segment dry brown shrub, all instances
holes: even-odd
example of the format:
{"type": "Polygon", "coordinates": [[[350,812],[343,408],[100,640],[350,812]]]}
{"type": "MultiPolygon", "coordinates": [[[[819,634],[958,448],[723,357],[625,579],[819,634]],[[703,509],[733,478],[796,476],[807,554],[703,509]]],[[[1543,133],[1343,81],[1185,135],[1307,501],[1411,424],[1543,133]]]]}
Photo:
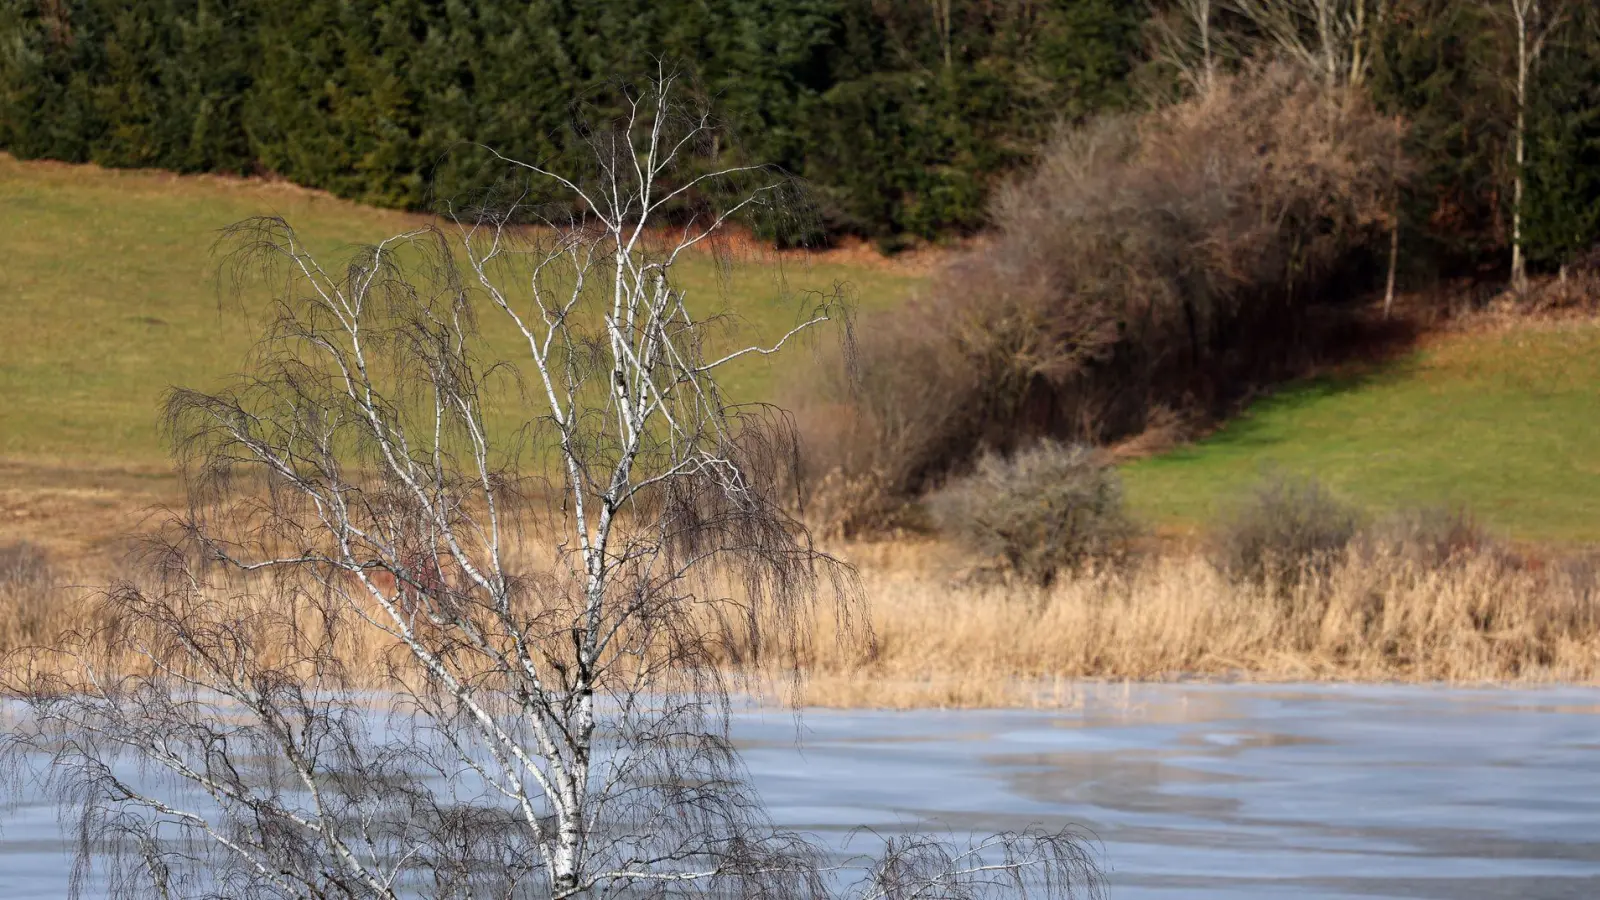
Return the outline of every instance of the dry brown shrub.
{"type": "MultiPolygon", "coordinates": [[[[1219,569],[1235,582],[1292,586],[1308,574],[1325,572],[1356,536],[1362,522],[1359,511],[1334,495],[1317,479],[1274,474],[1255,484],[1230,512],[1213,527],[1213,558],[1219,569]]],[[[1397,533],[1389,543],[1409,544],[1408,538],[1423,538],[1422,532],[1414,528],[1410,531],[1397,533]]]]}
{"type": "Polygon", "coordinates": [[[991,453],[980,459],[972,473],[952,481],[930,497],[927,504],[940,531],[986,558],[999,560],[1008,571],[1041,585],[1049,585],[1060,572],[1077,573],[1091,567],[1121,564],[1127,557],[1135,528],[1125,509],[1120,478],[1102,454],[1088,447],[1045,441],[1005,458],[991,453]]]}
{"type": "Polygon", "coordinates": [[[1397,510],[1373,523],[1359,538],[1359,545],[1368,553],[1388,552],[1400,555],[1419,565],[1436,568],[1458,563],[1469,558],[1499,554],[1511,565],[1516,562],[1510,550],[1499,541],[1466,509],[1435,506],[1397,510]]]}
{"type": "MultiPolygon", "coordinates": [[[[1063,133],[1046,149],[1034,171],[999,193],[993,205],[994,240],[950,263],[914,303],[863,322],[853,390],[821,390],[828,414],[805,416],[808,424],[826,420],[831,430],[808,435],[816,475],[836,469],[855,475],[872,472],[891,497],[909,498],[989,445],[1004,450],[1041,435],[1100,443],[1140,432],[1158,408],[1206,416],[1305,363],[1340,327],[1314,311],[1368,263],[1364,250],[1386,235],[1401,129],[1355,92],[1328,93],[1282,68],[1264,68],[1224,82],[1210,94],[1138,117],[1109,119],[1063,133]]],[[[883,514],[875,509],[863,511],[863,524],[883,514]]]]}

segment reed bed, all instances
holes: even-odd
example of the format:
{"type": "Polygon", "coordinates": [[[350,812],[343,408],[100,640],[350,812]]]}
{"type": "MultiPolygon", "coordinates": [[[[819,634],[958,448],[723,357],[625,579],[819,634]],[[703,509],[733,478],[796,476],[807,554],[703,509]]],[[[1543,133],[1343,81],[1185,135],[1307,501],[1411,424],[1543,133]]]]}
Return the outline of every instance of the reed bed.
{"type": "MultiPolygon", "coordinates": [[[[1519,684],[1600,682],[1600,568],[1581,561],[1539,564],[1495,550],[1471,551],[1428,565],[1402,552],[1359,547],[1285,585],[1231,581],[1198,552],[1151,556],[1123,567],[1059,581],[1049,587],[976,579],[952,569],[948,547],[928,542],[901,542],[845,548],[859,569],[864,603],[855,627],[841,627],[833,607],[819,603],[802,659],[776,646],[729,645],[727,663],[776,691],[809,705],[859,707],[1071,706],[1087,680],[1169,680],[1192,678],[1279,681],[1374,681],[1519,684]]],[[[0,549],[0,654],[25,646],[48,646],[64,629],[95,626],[81,572],[70,578],[29,549],[0,549]]],[[[379,678],[387,648],[360,630],[339,635],[339,655],[352,672],[368,671],[379,678]]]]}
{"type": "MultiPolygon", "coordinates": [[[[1600,682],[1600,573],[1584,562],[1538,565],[1489,551],[1461,554],[1440,565],[1424,565],[1402,552],[1354,548],[1325,568],[1306,571],[1292,584],[1255,584],[1230,581],[1199,553],[1153,557],[1122,571],[1091,574],[1043,588],[1022,584],[980,584],[939,571],[945,548],[917,545],[881,548],[860,555],[874,646],[822,638],[814,642],[803,697],[807,704],[835,706],[1003,706],[1071,703],[1076,681],[1087,679],[1169,680],[1185,678],[1321,681],[1488,683],[1600,682]]],[[[824,618],[816,626],[825,634],[831,623],[824,618]]]]}
{"type": "Polygon", "coordinates": [[[0,653],[22,647],[48,642],[51,637],[71,628],[81,626],[85,620],[82,605],[74,602],[73,575],[53,564],[47,552],[35,545],[23,542],[0,546],[0,653]]]}

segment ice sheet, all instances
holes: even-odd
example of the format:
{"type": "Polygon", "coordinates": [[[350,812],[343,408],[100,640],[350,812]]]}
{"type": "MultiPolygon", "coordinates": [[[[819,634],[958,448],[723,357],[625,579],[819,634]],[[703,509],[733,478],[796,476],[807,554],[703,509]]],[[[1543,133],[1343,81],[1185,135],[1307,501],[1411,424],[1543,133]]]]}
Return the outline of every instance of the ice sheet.
{"type": "MultiPolygon", "coordinates": [[[[964,831],[1073,823],[1095,836],[1118,900],[1293,898],[1437,898],[1441,900],[1600,898],[1600,689],[1473,690],[1411,687],[1198,685],[1091,687],[1082,708],[1065,711],[805,711],[746,711],[733,725],[752,775],[778,824],[840,842],[858,825],[883,831],[930,827],[964,831]]],[[[53,808],[14,797],[0,819],[0,900],[62,897],[70,866],[53,808]]]]}

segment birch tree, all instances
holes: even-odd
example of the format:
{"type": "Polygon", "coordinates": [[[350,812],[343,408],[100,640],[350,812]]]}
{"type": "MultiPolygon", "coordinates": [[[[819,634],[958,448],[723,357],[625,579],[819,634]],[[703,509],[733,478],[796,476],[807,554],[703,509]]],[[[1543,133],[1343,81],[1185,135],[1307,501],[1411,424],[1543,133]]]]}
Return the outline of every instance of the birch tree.
{"type": "Polygon", "coordinates": [[[764,166],[716,167],[712,115],[677,96],[666,75],[580,108],[575,129],[592,163],[578,172],[492,155],[509,172],[494,195],[457,205],[440,225],[422,225],[326,266],[287,221],[264,217],[231,229],[232,263],[275,286],[274,323],[248,369],[225,391],[175,390],[167,406],[191,499],[139,579],[107,593],[101,630],[10,667],[27,719],[0,742],[0,770],[17,775],[41,758],[77,829],[81,876],[100,865],[113,896],[269,898],[892,897],[1064,896],[1097,889],[1090,858],[1072,832],[1030,830],[958,844],[915,836],[888,841],[882,856],[841,862],[805,838],[775,830],[745,780],[728,733],[730,676],[738,648],[765,648],[802,660],[815,605],[847,620],[856,601],[849,569],[814,546],[776,487],[795,450],[782,413],[725,397],[718,378],[728,367],[780,352],[848,312],[837,295],[813,295],[797,307],[792,326],[756,344],[729,340],[725,322],[702,317],[675,272],[743,215],[783,215],[794,185],[764,166]]]}
{"type": "Polygon", "coordinates": [[[948,73],[953,68],[953,40],[952,7],[954,0],[930,0],[930,9],[932,14],[934,31],[937,36],[940,47],[944,72],[948,73]]]}
{"type": "Polygon", "coordinates": [[[1215,85],[1224,43],[1215,26],[1217,10],[1213,0],[1179,0],[1166,10],[1152,3],[1150,25],[1154,35],[1154,54],[1160,61],[1172,67],[1196,94],[1208,94],[1215,85]]]}
{"type": "Polygon", "coordinates": [[[1507,4],[1516,47],[1514,80],[1515,118],[1513,141],[1512,257],[1511,272],[1512,288],[1519,292],[1526,288],[1526,260],[1523,239],[1527,117],[1530,85],[1549,40],[1565,21],[1565,9],[1561,0],[1504,0],[1507,4]]]}
{"type": "Polygon", "coordinates": [[[1313,74],[1329,88],[1362,84],[1369,75],[1378,37],[1389,16],[1389,0],[1228,0],[1236,11],[1253,24],[1278,52],[1313,74]]]}
{"type": "MultiPolygon", "coordinates": [[[[1228,0],[1235,10],[1259,30],[1272,49],[1315,77],[1329,91],[1362,87],[1370,75],[1391,13],[1391,0],[1228,0]]],[[[1399,185],[1397,180],[1391,205],[1388,256],[1383,310],[1385,318],[1389,317],[1395,297],[1399,248],[1399,185]]],[[[1396,174],[1402,169],[1398,143],[1392,169],[1396,174]]]]}

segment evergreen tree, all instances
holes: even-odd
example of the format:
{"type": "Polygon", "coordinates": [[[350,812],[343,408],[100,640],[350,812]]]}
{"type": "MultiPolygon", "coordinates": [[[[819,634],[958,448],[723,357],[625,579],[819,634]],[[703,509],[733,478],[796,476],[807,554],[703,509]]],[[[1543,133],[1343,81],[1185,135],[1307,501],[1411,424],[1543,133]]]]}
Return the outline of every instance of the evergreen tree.
{"type": "Polygon", "coordinates": [[[1527,178],[1525,233],[1530,262],[1552,269],[1600,245],[1600,13],[1583,8],[1561,42],[1556,43],[1538,76],[1533,93],[1527,178]]]}
{"type": "Polygon", "coordinates": [[[1402,211],[1408,260],[1425,260],[1447,271],[1470,265],[1505,248],[1508,235],[1503,213],[1508,159],[1506,96],[1498,62],[1503,51],[1491,12],[1480,4],[1441,0],[1398,0],[1369,84],[1379,105],[1408,123],[1407,153],[1415,169],[1402,211]]]}
{"type": "Polygon", "coordinates": [[[243,171],[254,163],[240,120],[243,97],[251,82],[249,67],[253,7],[220,0],[98,0],[106,30],[100,44],[105,56],[103,68],[93,79],[93,116],[103,124],[103,137],[90,148],[90,159],[107,166],[152,166],[181,171],[243,171]]]}
{"type": "Polygon", "coordinates": [[[489,145],[511,156],[551,161],[573,150],[559,139],[575,98],[593,96],[609,79],[645,74],[659,63],[683,67],[717,102],[737,138],[725,148],[730,158],[776,163],[817,183],[830,228],[879,235],[909,232],[927,236],[980,225],[984,199],[994,179],[1023,160],[1053,124],[1124,104],[1140,21],[1135,7],[1110,0],[947,0],[948,28],[936,27],[922,4],[856,0],[554,0],[538,3],[449,0],[0,0],[0,145],[20,155],[181,170],[263,170],[366,202],[414,208],[488,187],[496,170],[473,145],[489,145]]]}
{"type": "Polygon", "coordinates": [[[84,0],[0,0],[0,146],[23,158],[50,158],[73,162],[88,161],[91,148],[103,133],[104,125],[94,113],[91,74],[104,69],[101,23],[97,20],[98,7],[84,0]]]}
{"type": "MultiPolygon", "coordinates": [[[[926,237],[981,227],[990,187],[1029,158],[1054,127],[1132,104],[1147,8],[1118,0],[572,0],[300,0],[0,0],[0,147],[20,156],[191,171],[271,171],[302,184],[377,204],[421,209],[490,189],[504,172],[480,146],[525,159],[562,162],[574,101],[601,97],[609,80],[644,75],[660,63],[679,68],[715,101],[735,136],[722,150],[725,159],[776,163],[812,182],[829,233],[853,232],[893,242],[906,233],[926,237]]],[[[1392,0],[1369,86],[1382,106],[1408,122],[1414,174],[1402,208],[1407,255],[1448,270],[1476,266],[1505,252],[1509,175],[1505,29],[1488,4],[1447,0],[1392,0]]],[[[1539,73],[1531,115],[1526,207],[1528,250],[1536,265],[1555,266],[1596,242],[1600,215],[1600,14],[1579,4],[1569,39],[1553,46],[1539,73]]],[[[1240,23],[1220,16],[1216,27],[1237,32],[1240,23]]],[[[1242,48],[1251,36],[1241,32],[1228,36],[1242,48]]]]}

